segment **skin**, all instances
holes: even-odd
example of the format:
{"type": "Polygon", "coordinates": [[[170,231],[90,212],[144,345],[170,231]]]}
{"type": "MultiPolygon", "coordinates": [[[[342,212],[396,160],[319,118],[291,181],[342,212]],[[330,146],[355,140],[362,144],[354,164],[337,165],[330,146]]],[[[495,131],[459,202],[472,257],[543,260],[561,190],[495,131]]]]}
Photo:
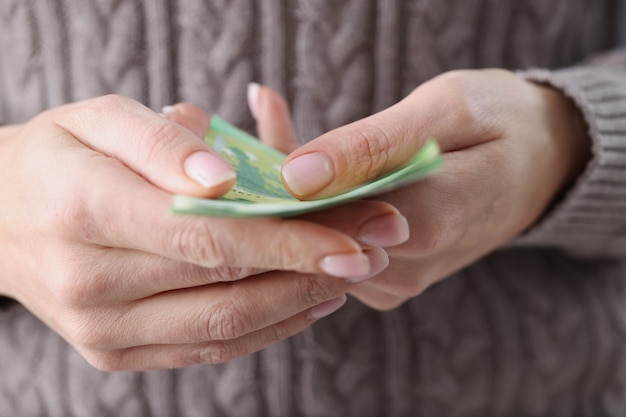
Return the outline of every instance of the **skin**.
{"type": "MultiPolygon", "coordinates": [[[[329,217],[326,223],[302,219],[283,220],[274,218],[240,220],[170,215],[168,209],[172,192],[215,198],[232,186],[232,176],[208,186],[187,175],[188,156],[210,151],[200,138],[206,128],[208,116],[195,107],[181,103],[168,111],[168,119],[125,97],[108,96],[56,108],[43,113],[23,125],[0,128],[0,202],[0,294],[14,298],[75,347],[93,366],[103,370],[140,370],[188,366],[199,363],[218,363],[249,353],[294,334],[342,306],[347,291],[355,285],[350,279],[365,279],[388,266],[383,249],[363,249],[357,241],[361,229],[382,216],[397,216],[397,210],[386,202],[356,202],[351,211],[359,214],[347,216],[345,207],[337,210],[337,221],[329,217]],[[333,277],[321,266],[335,265],[333,277]],[[343,222],[340,232],[333,221],[343,222]]],[[[211,162],[207,168],[212,173],[223,162],[206,154],[211,162]]]]}
{"type": "Polygon", "coordinates": [[[331,174],[314,189],[297,192],[286,177],[285,182],[298,198],[311,199],[341,192],[402,164],[430,135],[437,138],[444,152],[445,168],[438,176],[379,197],[292,220],[264,219],[241,220],[172,216],[167,213],[171,192],[215,198],[229,188],[232,178],[208,187],[192,179],[185,170],[187,156],[206,149],[199,138],[207,127],[208,115],[193,106],[179,103],[164,119],[130,99],[110,96],[52,109],[21,125],[0,128],[0,202],[0,293],[16,299],[69,342],[95,367],[105,370],[142,370],[221,362],[249,353],[295,334],[341,306],[348,292],[373,308],[388,310],[421,293],[424,289],[518,236],[546,212],[584,167],[590,153],[584,126],[571,102],[553,90],[527,82],[503,70],[449,72],[417,88],[410,96],[387,110],[328,133],[298,148],[285,101],[269,88],[259,88],[252,100],[260,137],[273,146],[291,153],[286,164],[301,156],[323,152],[331,174]],[[354,262],[331,275],[320,267],[329,256],[366,256],[368,273],[357,274],[354,262]]]}
{"type": "MultiPolygon", "coordinates": [[[[410,224],[410,239],[404,244],[387,249],[391,265],[377,276],[350,289],[349,293],[371,307],[382,310],[391,309],[418,295],[430,286],[514,239],[538,221],[556,203],[584,168],[590,157],[590,144],[585,125],[573,104],[557,91],[524,80],[510,72],[502,70],[472,70],[446,73],[416,88],[406,99],[379,113],[329,132],[298,148],[285,109],[273,104],[271,110],[259,111],[260,125],[267,125],[260,133],[275,145],[281,132],[280,148],[292,152],[283,166],[283,182],[300,199],[314,199],[342,192],[399,166],[418,150],[428,137],[436,137],[444,153],[444,170],[437,176],[379,197],[400,210],[410,224]],[[310,164],[312,154],[321,154],[330,173],[320,182],[320,168],[312,181],[307,177],[310,173],[300,167],[310,164]],[[298,174],[304,179],[295,188],[288,181],[298,174]],[[290,163],[303,156],[309,160],[303,164],[290,163]],[[302,191],[302,183],[310,187],[302,191]]],[[[261,105],[274,92],[265,88],[259,99],[261,105]]]]}

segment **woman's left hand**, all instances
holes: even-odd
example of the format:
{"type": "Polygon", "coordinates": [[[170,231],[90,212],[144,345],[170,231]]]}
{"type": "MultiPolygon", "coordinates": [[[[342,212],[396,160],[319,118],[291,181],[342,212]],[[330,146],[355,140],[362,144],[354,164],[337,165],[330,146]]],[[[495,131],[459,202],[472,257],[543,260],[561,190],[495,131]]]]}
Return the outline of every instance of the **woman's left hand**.
{"type": "MultiPolygon", "coordinates": [[[[399,209],[410,225],[410,239],[404,244],[387,249],[391,264],[383,273],[351,289],[350,293],[374,309],[390,309],[421,293],[429,286],[475,261],[518,236],[539,219],[582,170],[590,156],[590,145],[583,122],[574,105],[559,92],[527,81],[505,70],[473,70],[446,73],[418,87],[408,97],[384,111],[329,132],[298,148],[285,104],[268,88],[252,88],[249,99],[258,123],[260,138],[285,151],[293,151],[283,166],[283,181],[292,194],[301,199],[314,199],[339,193],[371,180],[400,166],[421,147],[427,138],[435,137],[441,146],[444,158],[444,169],[436,176],[378,197],[399,209]]],[[[324,222],[325,216],[323,211],[306,217],[324,222]]],[[[379,244],[364,239],[363,246],[379,244]]]]}

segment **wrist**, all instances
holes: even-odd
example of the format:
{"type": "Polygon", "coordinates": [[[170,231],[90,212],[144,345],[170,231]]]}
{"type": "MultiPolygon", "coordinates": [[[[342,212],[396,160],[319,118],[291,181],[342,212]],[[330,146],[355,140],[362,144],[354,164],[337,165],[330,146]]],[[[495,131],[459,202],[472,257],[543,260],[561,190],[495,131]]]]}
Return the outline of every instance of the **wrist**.
{"type": "Polygon", "coordinates": [[[546,103],[549,137],[554,150],[553,162],[559,169],[556,187],[555,200],[560,199],[581,175],[585,169],[592,156],[592,150],[591,139],[588,133],[588,128],[580,111],[573,101],[557,89],[542,85],[538,85],[546,103]]]}

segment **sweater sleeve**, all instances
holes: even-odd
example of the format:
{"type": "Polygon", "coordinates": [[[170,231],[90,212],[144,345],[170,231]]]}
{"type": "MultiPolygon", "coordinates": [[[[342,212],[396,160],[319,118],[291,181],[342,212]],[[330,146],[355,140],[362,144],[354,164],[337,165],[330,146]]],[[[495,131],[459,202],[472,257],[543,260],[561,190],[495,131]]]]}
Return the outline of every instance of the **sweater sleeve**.
{"type": "Polygon", "coordinates": [[[516,241],[514,245],[551,247],[560,249],[577,256],[588,257],[626,258],[626,49],[615,51],[599,56],[576,67],[552,71],[533,69],[519,73],[523,77],[534,82],[545,84],[561,91],[577,105],[586,123],[592,143],[592,157],[584,171],[562,199],[552,210],[523,236],[516,241]]]}

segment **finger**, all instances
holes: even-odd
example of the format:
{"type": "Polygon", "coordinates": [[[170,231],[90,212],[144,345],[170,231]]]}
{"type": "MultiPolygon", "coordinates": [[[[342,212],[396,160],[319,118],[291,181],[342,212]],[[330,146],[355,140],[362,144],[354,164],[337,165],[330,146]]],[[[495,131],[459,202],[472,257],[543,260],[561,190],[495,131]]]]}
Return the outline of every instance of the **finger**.
{"type": "Polygon", "coordinates": [[[387,311],[396,308],[409,299],[419,295],[433,282],[433,270],[434,263],[431,259],[413,260],[404,260],[394,259],[385,271],[377,275],[366,281],[362,282],[350,289],[349,294],[368,306],[381,311],[387,311]]]}
{"type": "Polygon", "coordinates": [[[255,83],[251,83],[248,87],[247,99],[250,110],[257,123],[257,130],[261,141],[266,144],[285,153],[289,153],[296,149],[299,145],[292,122],[288,106],[283,96],[269,87],[261,86],[255,83]]]}
{"type": "Polygon", "coordinates": [[[420,149],[427,138],[435,136],[444,152],[468,145],[478,129],[471,103],[465,99],[465,92],[459,82],[452,82],[453,76],[449,75],[444,79],[436,79],[419,87],[403,101],[379,113],[329,132],[300,147],[287,157],[282,169],[282,178],[287,189],[295,196],[301,199],[311,199],[324,197],[344,192],[378,177],[399,167],[420,149]]]}
{"type": "Polygon", "coordinates": [[[114,325],[107,325],[112,315],[106,308],[104,314],[99,314],[103,322],[89,323],[88,336],[82,335],[80,344],[86,345],[93,350],[119,349],[142,345],[163,344],[179,344],[233,340],[275,324],[344,294],[352,286],[349,282],[318,275],[299,275],[292,273],[275,272],[251,277],[236,283],[219,283],[201,287],[167,292],[138,301],[122,310],[123,314],[117,314],[114,325]]]}
{"type": "Polygon", "coordinates": [[[254,275],[260,274],[267,271],[256,268],[243,268],[233,267],[205,268],[186,262],[176,261],[159,256],[132,250],[105,248],[97,248],[94,253],[83,256],[87,261],[77,261],[69,267],[65,264],[54,269],[59,271],[52,282],[54,295],[65,305],[81,308],[90,308],[133,301],[168,291],[203,286],[220,282],[230,282],[254,275]]]}
{"type": "Polygon", "coordinates": [[[145,371],[149,370],[179,368],[202,364],[219,364],[255,352],[269,345],[288,338],[300,332],[320,318],[333,313],[345,303],[345,296],[341,296],[321,305],[317,311],[315,307],[283,321],[233,340],[217,341],[179,345],[150,345],[109,352],[82,352],[88,361],[97,368],[106,371],[118,371],[122,370],[145,371]]]}
{"type": "MultiPolygon", "coordinates": [[[[61,304],[75,308],[91,308],[134,301],[165,292],[205,286],[211,284],[237,281],[247,277],[259,275],[269,270],[245,267],[241,268],[229,266],[214,268],[204,268],[190,263],[170,260],[159,256],[129,250],[97,249],[98,253],[92,255],[85,253],[83,258],[90,260],[81,265],[78,261],[69,269],[63,265],[55,268],[55,276],[49,285],[54,296],[61,304]],[[92,259],[99,259],[94,263],[92,259]]],[[[364,253],[368,258],[371,269],[369,273],[347,280],[354,283],[368,279],[378,274],[388,266],[389,260],[383,249],[368,249],[364,253]]]]}
{"type": "MultiPolygon", "coordinates": [[[[360,275],[370,268],[357,243],[347,236],[329,228],[309,222],[272,218],[250,219],[231,219],[195,216],[177,216],[168,214],[170,199],[169,195],[142,182],[142,179],[125,172],[116,172],[116,177],[102,169],[95,174],[111,178],[120,178],[116,182],[121,185],[115,194],[115,203],[111,205],[112,197],[109,190],[97,188],[90,194],[90,200],[84,204],[88,207],[77,211],[88,211],[97,222],[95,235],[88,238],[101,245],[139,250],[209,268],[226,266],[292,270],[314,273],[324,272],[322,264],[327,257],[344,257],[346,271],[334,271],[332,266],[325,271],[334,274],[346,273],[360,275]]],[[[76,227],[70,221],[67,227],[76,227]]],[[[96,179],[90,184],[100,184],[96,179]]]]}
{"type": "MultiPolygon", "coordinates": [[[[77,272],[81,283],[73,285],[74,290],[81,295],[79,299],[88,300],[99,299],[100,303],[110,303],[143,298],[160,292],[206,285],[211,283],[235,281],[253,275],[257,275],[268,270],[259,268],[226,266],[214,268],[206,268],[188,262],[176,261],[166,258],[133,250],[115,250],[109,249],[98,254],[100,261],[96,266],[91,263],[85,266],[88,270],[77,272]],[[88,281],[83,278],[91,277],[88,281]]],[[[387,203],[376,201],[363,201],[310,216],[308,220],[333,228],[360,241],[365,248],[394,246],[405,242],[408,238],[408,227],[405,219],[397,210],[387,203]]],[[[388,257],[369,250],[364,253],[369,257],[371,271],[366,275],[354,277],[353,282],[364,280],[382,271],[388,265],[388,257]]]]}
{"type": "Polygon", "coordinates": [[[418,296],[435,283],[450,276],[470,264],[476,259],[484,255],[485,251],[472,246],[463,245],[452,249],[448,251],[418,258],[414,257],[394,258],[384,271],[350,289],[349,293],[370,307],[380,310],[388,310],[393,309],[410,299],[418,296]]]}
{"type": "Polygon", "coordinates": [[[288,156],[282,168],[282,177],[285,187],[298,199],[312,199],[330,196],[347,191],[359,185],[370,181],[398,167],[420,148],[426,138],[415,133],[422,130],[413,128],[414,121],[402,112],[402,108],[395,107],[378,114],[329,132],[301,147],[288,156]]]}
{"type": "Polygon", "coordinates": [[[179,124],[185,127],[194,133],[198,137],[203,140],[210,126],[211,120],[211,116],[200,108],[188,103],[179,103],[172,106],[167,106],[162,109],[162,113],[166,118],[179,124]]]}
{"type": "MultiPolygon", "coordinates": [[[[232,219],[196,216],[178,216],[167,213],[172,198],[166,193],[146,183],[144,179],[119,166],[114,160],[105,160],[97,170],[77,167],[84,175],[84,180],[76,186],[90,188],[89,193],[74,189],[67,189],[68,196],[81,196],[62,201],[72,207],[59,208],[63,215],[55,217],[55,222],[63,221],[59,228],[67,237],[104,246],[133,249],[209,268],[226,266],[289,270],[310,273],[324,273],[341,277],[363,276],[369,272],[370,265],[359,244],[352,238],[327,226],[300,219],[259,218],[255,219],[232,219]],[[109,183],[120,184],[116,190],[110,190],[109,183]]],[[[374,204],[346,221],[354,223],[350,228],[356,230],[369,219],[390,212],[386,204],[374,204]]],[[[84,161],[93,161],[88,158],[80,158],[84,161]]]]}
{"type": "Polygon", "coordinates": [[[396,246],[406,242],[410,236],[410,231],[407,219],[392,205],[386,202],[370,200],[363,200],[346,204],[342,206],[305,215],[300,218],[330,227],[356,239],[364,247],[377,247],[386,248],[396,246]]]}
{"type": "Polygon", "coordinates": [[[380,311],[390,311],[398,307],[408,300],[407,298],[392,294],[371,285],[367,281],[348,291],[349,295],[355,298],[370,308],[380,311]]]}
{"type": "Polygon", "coordinates": [[[176,123],[159,116],[149,109],[130,99],[118,96],[107,96],[61,107],[46,114],[52,121],[66,130],[87,146],[101,153],[119,160],[155,185],[170,192],[206,197],[217,197],[227,192],[234,184],[236,173],[230,166],[207,145],[189,130],[176,123]]]}

